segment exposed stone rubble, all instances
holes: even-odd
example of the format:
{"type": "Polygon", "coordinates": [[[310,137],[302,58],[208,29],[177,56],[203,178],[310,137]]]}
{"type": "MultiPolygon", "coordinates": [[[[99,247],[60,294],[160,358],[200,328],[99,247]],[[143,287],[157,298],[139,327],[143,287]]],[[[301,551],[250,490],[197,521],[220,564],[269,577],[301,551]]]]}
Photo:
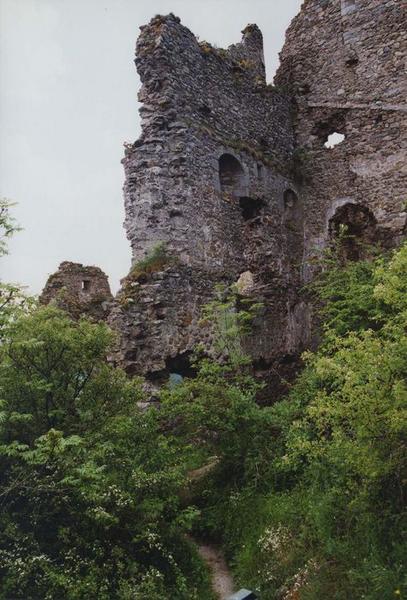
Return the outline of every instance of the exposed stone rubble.
{"type": "Polygon", "coordinates": [[[72,317],[76,319],[83,315],[90,317],[98,321],[106,319],[111,309],[112,296],[107,276],[100,268],[92,266],[85,266],[79,263],[65,261],[60,264],[58,271],[51,275],[48,279],[40,298],[40,303],[45,304],[51,303],[67,311],[72,317]]]}
{"type": "Polygon", "coordinates": [[[224,50],[199,41],[174,15],[158,16],[142,28],[136,49],[136,64],[143,85],[140,92],[142,135],[134,144],[125,146],[125,227],[133,252],[133,271],[124,279],[107,321],[120,333],[116,359],[131,374],[144,374],[154,384],[172,373],[189,373],[189,355],[198,342],[211,346],[211,328],[200,323],[202,305],[210,300],[217,284],[236,284],[239,293],[265,305],[247,342],[255,373],[272,381],[276,394],[284,390],[284,382],[297,370],[299,353],[311,343],[313,332],[312,308],[302,289],[314,274],[313,257],[340,234],[345,224],[351,237],[343,245],[343,259],[361,259],[360,243],[379,243],[385,248],[398,244],[405,234],[407,189],[406,146],[407,142],[406,3],[399,0],[307,0],[288,30],[274,87],[266,84],[262,35],[256,24],[244,28],[242,41],[224,50]],[[165,260],[144,262],[158,244],[165,249],[165,260]],[[329,149],[332,133],[336,139],[342,142],[329,149]]]}
{"type": "Polygon", "coordinates": [[[407,3],[397,0],[307,0],[289,28],[281,57],[281,65],[276,77],[276,84],[290,88],[296,136],[297,154],[303,157],[301,195],[304,205],[305,259],[312,255],[316,247],[324,246],[330,233],[334,233],[340,220],[352,227],[349,216],[361,217],[361,211],[365,213],[365,228],[361,222],[354,233],[371,242],[381,242],[384,247],[397,244],[405,233],[407,188],[407,76],[406,71],[407,37],[407,3]],[[332,132],[345,134],[345,141],[328,150],[323,144],[332,132]],[[348,205],[355,205],[353,210],[343,209],[348,205]]]}
{"type": "Polygon", "coordinates": [[[286,333],[289,314],[295,310],[302,252],[302,211],[294,178],[292,157],[295,146],[288,98],[265,82],[262,34],[254,24],[243,30],[242,42],[224,50],[202,43],[172,15],[155,18],[143,28],[137,44],[136,63],[143,85],[140,92],[142,125],[142,137],[133,145],[127,147],[124,165],[126,174],[125,197],[127,234],[132,246],[134,263],[143,258],[158,243],[165,242],[169,255],[176,258],[176,265],[153,276],[150,281],[135,286],[135,294],[126,286],[126,301],[122,293],[110,317],[110,324],[122,333],[119,360],[132,373],[161,373],[167,360],[191,351],[197,343],[211,336],[199,326],[201,308],[211,297],[217,284],[229,285],[238,281],[242,273],[251,271],[253,279],[252,292],[254,298],[263,300],[265,308],[249,347],[254,356],[272,361],[279,355],[299,350],[302,331],[293,331],[289,340],[286,333]],[[292,194],[290,207],[285,201],[285,194],[292,194]],[[288,248],[295,240],[298,248],[288,248]],[[292,226],[294,212],[297,220],[292,226]]]}

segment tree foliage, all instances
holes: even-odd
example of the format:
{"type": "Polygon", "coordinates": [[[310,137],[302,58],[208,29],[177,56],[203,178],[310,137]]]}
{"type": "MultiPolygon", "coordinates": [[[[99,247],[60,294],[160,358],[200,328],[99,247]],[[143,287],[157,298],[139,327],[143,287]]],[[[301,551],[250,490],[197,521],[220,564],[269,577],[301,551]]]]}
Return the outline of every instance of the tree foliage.
{"type": "Polygon", "coordinates": [[[41,308],[15,321],[1,350],[0,375],[1,388],[0,461],[1,476],[0,491],[0,564],[0,598],[144,598],[199,598],[200,590],[206,586],[206,575],[184,536],[195,514],[193,510],[180,506],[180,491],[185,480],[185,468],[166,435],[161,433],[153,413],[142,413],[136,404],[140,396],[139,382],[127,379],[124,373],[107,364],[106,359],[112,334],[104,324],[95,325],[85,320],[74,322],[54,308],[41,308]]]}
{"type": "MultiPolygon", "coordinates": [[[[0,278],[0,344],[6,332],[8,324],[20,313],[24,311],[33,304],[33,300],[24,294],[20,286],[4,282],[0,278]]],[[[6,199],[0,199],[0,259],[8,253],[8,241],[19,229],[11,213],[13,203],[6,199]]]]}
{"type": "MultiPolygon", "coordinates": [[[[390,257],[341,265],[331,262],[313,287],[320,297],[323,335],[319,351],[304,355],[306,367],[287,398],[267,408],[259,408],[255,402],[256,384],[247,373],[247,362],[242,359],[238,319],[221,323],[221,338],[229,349],[230,362],[222,365],[207,361],[203,362],[196,378],[164,393],[161,418],[171,423],[179,446],[187,448],[190,461],[194,460],[200,478],[193,480],[195,499],[201,510],[201,517],[195,526],[198,532],[222,542],[242,585],[258,589],[263,598],[300,598],[316,600],[324,598],[377,600],[406,595],[405,566],[406,547],[405,532],[407,394],[406,389],[407,361],[407,245],[390,257]],[[237,343],[227,339],[237,333],[237,343]]],[[[236,308],[226,297],[223,309],[218,302],[206,309],[221,315],[236,308]]]]}

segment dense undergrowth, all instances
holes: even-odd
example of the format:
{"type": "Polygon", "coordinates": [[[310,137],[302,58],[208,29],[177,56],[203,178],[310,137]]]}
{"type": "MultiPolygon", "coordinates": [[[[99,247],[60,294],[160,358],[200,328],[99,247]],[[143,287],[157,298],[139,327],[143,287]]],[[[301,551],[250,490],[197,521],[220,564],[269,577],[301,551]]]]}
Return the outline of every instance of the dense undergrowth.
{"type": "Polygon", "coordinates": [[[318,352],[305,355],[306,367],[287,398],[257,413],[254,408],[253,431],[243,439],[244,454],[234,462],[234,470],[220,464],[219,470],[205,486],[205,497],[200,527],[222,541],[240,581],[259,590],[261,598],[312,599],[385,599],[407,597],[405,558],[407,553],[405,509],[406,480],[407,372],[407,245],[388,260],[352,263],[344,269],[331,266],[318,283],[318,290],[325,302],[323,313],[325,324],[322,342],[318,352]]]}
{"type": "MultiPolygon", "coordinates": [[[[187,532],[222,543],[239,584],[258,590],[261,599],[402,599],[407,593],[402,563],[406,553],[404,509],[406,476],[407,254],[406,245],[390,257],[350,264],[343,269],[333,262],[314,286],[322,301],[324,326],[320,350],[305,355],[305,368],[288,397],[270,407],[260,408],[255,401],[257,387],[236,337],[248,324],[250,309],[235,317],[230,302],[214,304],[207,310],[228,312],[215,321],[225,324],[221,344],[230,361],[221,364],[197,357],[197,377],[163,389],[160,408],[140,411],[141,385],[106,363],[113,335],[105,325],[82,320],[75,322],[54,308],[38,308],[13,288],[2,285],[0,308],[0,599],[208,599],[212,598],[208,575],[187,532]]],[[[4,232],[13,230],[5,206],[0,224],[4,232]]]]}

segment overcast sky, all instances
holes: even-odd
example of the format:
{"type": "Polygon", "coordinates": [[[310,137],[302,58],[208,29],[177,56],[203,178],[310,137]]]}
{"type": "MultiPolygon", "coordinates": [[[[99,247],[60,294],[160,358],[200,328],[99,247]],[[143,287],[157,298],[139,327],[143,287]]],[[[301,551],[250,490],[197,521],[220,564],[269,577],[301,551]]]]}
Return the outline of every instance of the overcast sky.
{"type": "Polygon", "coordinates": [[[268,80],[273,78],[287,25],[300,8],[301,0],[0,0],[0,195],[18,203],[14,213],[23,229],[10,244],[10,256],[0,260],[1,279],[25,284],[34,293],[40,292],[49,274],[55,271],[62,260],[98,265],[108,274],[113,290],[117,289],[119,279],[127,273],[130,263],[130,250],[122,224],[124,218],[122,188],[124,176],[121,162],[124,141],[134,141],[140,134],[137,97],[139,81],[133,61],[134,49],[140,26],[156,14],[174,13],[200,38],[222,47],[240,41],[242,28],[249,23],[257,23],[263,32],[268,80]]]}

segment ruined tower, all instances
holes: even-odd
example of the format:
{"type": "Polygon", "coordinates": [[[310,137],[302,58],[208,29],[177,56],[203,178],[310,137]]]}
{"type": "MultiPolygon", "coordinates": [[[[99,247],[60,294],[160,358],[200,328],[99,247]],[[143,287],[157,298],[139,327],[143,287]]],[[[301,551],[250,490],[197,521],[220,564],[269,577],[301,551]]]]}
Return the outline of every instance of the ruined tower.
{"type": "Polygon", "coordinates": [[[121,334],[121,359],[129,372],[143,372],[152,377],[166,369],[173,359],[180,360],[210,333],[199,327],[201,306],[211,298],[217,283],[232,284],[244,273],[250,272],[253,294],[264,302],[265,307],[250,347],[254,360],[270,360],[299,350],[302,332],[293,323],[303,308],[296,305],[296,290],[300,282],[303,245],[303,210],[292,161],[295,144],[289,102],[285,94],[266,84],[262,35],[256,24],[245,27],[241,42],[224,50],[201,42],[173,15],[155,18],[143,28],[136,48],[136,63],[142,82],[141,95],[142,138],[126,148],[124,163],[126,178],[125,188],[126,230],[132,247],[134,264],[143,259],[158,244],[164,244],[170,263],[142,280],[128,277],[109,321],[121,334]]]}
{"type": "Polygon", "coordinates": [[[300,288],[313,276],[312,257],[331,242],[346,224],[349,237],[344,247],[345,258],[360,259],[359,241],[391,247],[403,237],[406,219],[406,78],[402,68],[406,50],[405,6],[397,0],[306,0],[288,31],[274,87],[266,84],[261,31],[254,24],[244,28],[242,42],[223,50],[199,41],[174,15],[154,18],[141,32],[136,48],[136,63],[142,82],[141,96],[142,137],[125,150],[125,185],[126,229],[132,248],[135,267],[159,243],[169,259],[147,275],[126,278],[109,321],[121,334],[120,360],[130,373],[143,373],[152,378],[170,369],[173,363],[181,364],[198,341],[209,341],[210,333],[199,328],[200,307],[211,298],[217,283],[251,282],[240,289],[265,305],[247,345],[255,367],[272,372],[299,355],[312,336],[312,311],[300,288]],[[331,136],[342,143],[330,148],[331,136]]]}
{"type": "Polygon", "coordinates": [[[100,268],[92,266],[85,266],[79,263],[65,261],[60,264],[58,271],[50,275],[40,297],[40,303],[45,304],[51,303],[66,311],[75,319],[85,315],[97,321],[106,319],[111,307],[112,296],[107,276],[100,268]]]}
{"type": "Polygon", "coordinates": [[[313,331],[312,305],[301,290],[314,274],[314,257],[347,227],[347,238],[341,242],[344,259],[361,259],[364,245],[374,243],[389,248],[398,244],[405,234],[407,189],[406,147],[407,143],[406,4],[403,0],[307,0],[289,28],[274,86],[266,84],[262,35],[256,24],[245,27],[241,41],[224,50],[199,41],[174,15],[158,16],[142,27],[136,50],[136,64],[143,85],[140,92],[142,128],[141,138],[124,150],[126,228],[133,255],[133,268],[113,303],[108,322],[120,334],[116,360],[131,374],[142,374],[154,382],[173,372],[188,374],[190,353],[199,341],[210,347],[211,329],[200,326],[201,307],[212,298],[217,285],[239,283],[239,292],[264,306],[246,343],[253,360],[254,370],[278,379],[310,342],[313,331]]]}

